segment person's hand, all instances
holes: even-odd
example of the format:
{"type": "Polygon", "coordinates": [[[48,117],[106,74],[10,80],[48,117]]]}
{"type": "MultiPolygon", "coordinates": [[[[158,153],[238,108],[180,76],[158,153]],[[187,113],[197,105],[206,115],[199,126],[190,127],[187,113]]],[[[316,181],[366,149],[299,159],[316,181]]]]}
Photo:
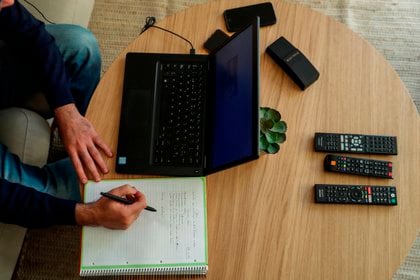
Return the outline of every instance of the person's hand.
{"type": "Polygon", "coordinates": [[[87,176],[85,171],[88,171],[95,181],[100,181],[101,177],[99,172],[108,173],[109,171],[100,152],[103,152],[107,157],[112,157],[112,151],[101,138],[97,133],[91,123],[79,113],[74,104],[68,104],[61,107],[56,108],[54,112],[60,135],[77,173],[80,180],[84,185],[87,181],[87,176]]]}
{"type": "Polygon", "coordinates": [[[129,185],[124,185],[109,191],[116,196],[128,197],[135,202],[132,204],[124,204],[105,197],[102,197],[93,203],[87,204],[76,204],[76,221],[79,225],[102,226],[112,229],[126,229],[137,219],[141,212],[146,206],[146,199],[144,195],[133,187],[129,185]]]}

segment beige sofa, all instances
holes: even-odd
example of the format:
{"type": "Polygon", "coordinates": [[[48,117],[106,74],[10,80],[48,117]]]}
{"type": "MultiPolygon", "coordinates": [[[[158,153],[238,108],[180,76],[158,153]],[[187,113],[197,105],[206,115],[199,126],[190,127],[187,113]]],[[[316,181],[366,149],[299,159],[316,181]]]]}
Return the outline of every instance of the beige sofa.
{"type": "MultiPolygon", "coordinates": [[[[46,164],[49,147],[50,131],[47,121],[37,114],[28,110],[17,108],[8,108],[10,109],[0,110],[0,142],[8,147],[11,152],[19,156],[21,160],[29,164],[40,166],[46,164]]],[[[0,223],[0,279],[10,279],[24,239],[26,229],[15,225],[8,225],[0,223]]]]}
{"type": "MultiPolygon", "coordinates": [[[[7,146],[10,151],[16,154],[25,162],[29,164],[40,166],[44,165],[47,159],[50,141],[50,130],[48,122],[37,114],[33,112],[19,108],[8,108],[10,109],[0,110],[0,142],[7,146]]],[[[72,23],[87,27],[94,4],[94,0],[30,0],[44,15],[49,20],[56,23],[72,23]]],[[[26,229],[18,226],[5,224],[0,223],[0,279],[11,279],[20,251],[26,233],[26,229]]],[[[34,15],[41,20],[45,21],[39,13],[31,6],[25,2],[21,1],[34,15]]]]}

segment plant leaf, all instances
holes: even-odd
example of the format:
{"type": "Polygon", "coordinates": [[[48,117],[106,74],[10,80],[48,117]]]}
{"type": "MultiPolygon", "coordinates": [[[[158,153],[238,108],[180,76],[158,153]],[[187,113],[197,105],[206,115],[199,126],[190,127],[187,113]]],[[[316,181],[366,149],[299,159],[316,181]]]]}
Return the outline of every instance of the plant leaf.
{"type": "Polygon", "coordinates": [[[259,113],[259,117],[260,119],[264,118],[266,113],[268,110],[268,108],[266,107],[260,107],[259,113]]]}
{"type": "Polygon", "coordinates": [[[281,134],[276,132],[271,131],[267,131],[266,135],[265,133],[268,142],[271,143],[278,143],[281,138],[281,134]]]}
{"type": "Polygon", "coordinates": [[[279,138],[277,142],[278,143],[280,144],[286,141],[286,134],[284,133],[280,133],[279,136],[279,138]]]}
{"type": "Polygon", "coordinates": [[[267,148],[269,144],[265,136],[264,135],[260,135],[259,142],[259,148],[260,150],[264,150],[264,152],[267,148]]]}
{"type": "Polygon", "coordinates": [[[286,122],[281,120],[281,114],[277,110],[267,107],[259,107],[260,127],[260,132],[259,147],[261,152],[265,152],[271,154],[277,153],[280,149],[280,143],[286,142],[286,136],[287,126],[286,122]]]}
{"type": "Polygon", "coordinates": [[[260,130],[264,132],[265,133],[271,129],[274,125],[274,124],[273,120],[267,119],[260,119],[260,130]]]}
{"type": "Polygon", "coordinates": [[[274,154],[278,152],[280,149],[280,145],[279,145],[275,143],[271,144],[270,143],[267,149],[267,152],[270,154],[274,154]]]}
{"type": "Polygon", "coordinates": [[[277,110],[269,108],[266,115],[266,118],[268,118],[274,121],[275,122],[276,122],[280,121],[281,117],[280,113],[277,110]]]}
{"type": "Polygon", "coordinates": [[[275,123],[271,129],[271,131],[277,132],[280,133],[285,133],[287,130],[287,126],[286,122],[282,121],[278,121],[280,122],[275,123]]]}

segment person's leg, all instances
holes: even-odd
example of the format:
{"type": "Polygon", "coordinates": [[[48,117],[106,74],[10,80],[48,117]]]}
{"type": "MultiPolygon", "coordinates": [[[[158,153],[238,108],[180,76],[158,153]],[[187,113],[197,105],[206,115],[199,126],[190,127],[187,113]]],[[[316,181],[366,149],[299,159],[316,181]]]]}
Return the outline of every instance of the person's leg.
{"type": "Polygon", "coordinates": [[[17,156],[9,152],[7,148],[2,144],[0,144],[0,178],[4,179],[10,182],[17,183],[57,197],[79,201],[81,201],[79,181],[71,162],[69,158],[64,159],[50,164],[48,164],[41,168],[22,163],[17,156]]]}
{"type": "MultiPolygon", "coordinates": [[[[56,44],[62,54],[69,76],[71,84],[71,90],[77,107],[82,115],[86,114],[87,107],[99,80],[101,68],[101,60],[99,46],[93,34],[86,29],[77,25],[61,24],[46,25],[47,31],[55,38],[56,44]]],[[[41,80],[38,75],[38,70],[33,67],[32,59],[26,50],[22,49],[22,46],[6,44],[0,40],[0,109],[4,108],[8,108],[12,106],[25,108],[37,112],[46,118],[52,117],[53,115],[44,95],[40,90],[43,87],[39,84],[41,80]]]]}
{"type": "MultiPolygon", "coordinates": [[[[93,35],[84,28],[72,25],[60,25],[47,26],[47,30],[55,37],[57,45],[62,53],[71,81],[71,88],[78,108],[81,114],[85,114],[88,104],[99,79],[101,63],[98,45],[93,35]]],[[[0,144],[0,174],[4,179],[27,186],[52,195],[65,198],[80,200],[79,185],[75,171],[69,159],[64,159],[40,168],[23,164],[16,156],[10,153],[4,145],[0,144]]],[[[37,111],[36,104],[48,105],[40,99],[46,98],[41,94],[37,94],[39,90],[39,79],[35,79],[36,73],[27,57],[22,56],[13,46],[8,46],[0,41],[0,74],[7,83],[0,83],[1,95],[1,108],[7,108],[15,104],[13,99],[9,99],[10,96],[20,95],[23,100],[37,97],[35,106],[27,106],[30,102],[21,106],[37,111]]],[[[38,111],[47,117],[53,116],[51,110],[43,108],[38,111]]]]}
{"type": "Polygon", "coordinates": [[[101,64],[100,50],[96,39],[92,33],[86,29],[76,25],[64,24],[46,25],[47,30],[55,39],[58,47],[63,56],[67,70],[71,79],[71,91],[74,97],[77,107],[82,115],[86,114],[87,107],[100,78],[101,64]]]}

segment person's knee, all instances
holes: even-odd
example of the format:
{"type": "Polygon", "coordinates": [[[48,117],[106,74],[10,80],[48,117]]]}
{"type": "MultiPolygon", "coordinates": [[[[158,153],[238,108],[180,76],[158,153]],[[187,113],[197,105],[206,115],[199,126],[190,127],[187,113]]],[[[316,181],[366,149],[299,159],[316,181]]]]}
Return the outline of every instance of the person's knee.
{"type": "Polygon", "coordinates": [[[74,35],[73,33],[74,38],[73,42],[77,45],[78,49],[77,58],[79,62],[82,61],[84,66],[88,67],[90,72],[98,73],[99,75],[101,68],[101,62],[100,49],[97,40],[93,34],[89,30],[84,28],[80,26],[73,25],[73,29],[74,35]]]}
{"type": "Polygon", "coordinates": [[[55,38],[56,43],[62,54],[65,61],[74,63],[90,67],[92,71],[100,71],[101,63],[100,48],[97,40],[91,31],[79,25],[67,24],[58,24],[54,25],[47,25],[46,28],[49,33],[55,38]]]}
{"type": "Polygon", "coordinates": [[[76,25],[66,25],[68,29],[67,33],[69,38],[74,45],[72,49],[77,49],[85,55],[91,58],[95,56],[100,60],[100,49],[96,38],[91,31],[83,27],[76,25]]]}

